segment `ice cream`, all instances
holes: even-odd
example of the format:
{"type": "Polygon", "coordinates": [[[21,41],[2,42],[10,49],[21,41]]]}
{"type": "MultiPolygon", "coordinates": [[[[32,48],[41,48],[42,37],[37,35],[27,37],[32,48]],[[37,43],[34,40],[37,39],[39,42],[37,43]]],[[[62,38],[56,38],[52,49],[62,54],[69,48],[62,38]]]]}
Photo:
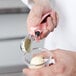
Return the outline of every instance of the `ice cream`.
{"type": "Polygon", "coordinates": [[[21,42],[21,46],[20,47],[23,52],[26,53],[30,52],[31,48],[31,39],[28,37],[27,37],[21,42]]]}
{"type": "Polygon", "coordinates": [[[40,56],[36,56],[32,58],[30,64],[32,64],[28,67],[31,68],[35,69],[36,68],[40,68],[44,66],[43,62],[44,64],[44,60],[43,57],[40,56]]]}

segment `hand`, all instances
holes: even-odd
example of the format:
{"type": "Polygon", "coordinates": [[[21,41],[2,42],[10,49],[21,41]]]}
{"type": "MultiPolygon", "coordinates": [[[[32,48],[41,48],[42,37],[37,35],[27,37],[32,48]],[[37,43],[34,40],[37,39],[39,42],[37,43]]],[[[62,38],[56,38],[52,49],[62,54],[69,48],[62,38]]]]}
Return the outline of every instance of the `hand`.
{"type": "MultiPolygon", "coordinates": [[[[25,75],[26,73],[26,76],[76,76],[76,52],[74,52],[63,50],[58,49],[56,50],[55,50],[49,53],[49,54],[53,56],[56,62],[55,64],[48,66],[38,69],[24,69],[23,71],[25,75]]],[[[46,54],[41,53],[42,56],[46,54]]]]}
{"type": "MultiPolygon", "coordinates": [[[[47,3],[48,0],[45,1],[47,2],[44,2],[44,0],[41,4],[41,2],[35,3],[30,12],[27,19],[27,25],[28,33],[35,36],[35,31],[37,30],[41,30],[41,29],[40,25],[41,27],[42,25],[45,30],[43,30],[43,31],[38,39],[42,39],[47,36],[50,32],[52,32],[57,25],[58,20],[57,22],[58,19],[57,14],[54,10],[52,10],[49,3],[47,3]],[[40,23],[42,19],[43,16],[49,12],[50,13],[50,17],[49,17],[45,20],[47,21],[41,24],[40,23]]],[[[40,1],[41,1],[42,0],[40,0],[40,1]]]]}

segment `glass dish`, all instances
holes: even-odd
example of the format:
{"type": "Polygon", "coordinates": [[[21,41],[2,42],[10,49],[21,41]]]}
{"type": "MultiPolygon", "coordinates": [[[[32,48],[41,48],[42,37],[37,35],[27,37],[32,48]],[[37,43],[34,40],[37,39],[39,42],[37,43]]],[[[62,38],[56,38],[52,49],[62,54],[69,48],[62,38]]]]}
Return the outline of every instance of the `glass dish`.
{"type": "Polygon", "coordinates": [[[55,61],[50,54],[50,51],[46,50],[48,49],[42,48],[34,48],[29,52],[25,54],[23,51],[24,57],[24,62],[28,67],[29,68],[34,68],[32,69],[44,67],[52,64],[55,64],[55,61]],[[45,53],[48,55],[44,56],[46,55],[42,56],[44,60],[44,62],[40,64],[36,65],[38,64],[30,64],[33,57],[34,58],[36,56],[41,56],[41,52],[42,54],[45,53]]]}

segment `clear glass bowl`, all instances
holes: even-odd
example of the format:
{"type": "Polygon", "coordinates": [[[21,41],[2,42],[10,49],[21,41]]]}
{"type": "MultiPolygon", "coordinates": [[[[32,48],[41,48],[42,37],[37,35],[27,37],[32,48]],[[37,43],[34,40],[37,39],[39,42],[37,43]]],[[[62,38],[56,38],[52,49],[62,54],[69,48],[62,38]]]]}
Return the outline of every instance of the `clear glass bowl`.
{"type": "MultiPolygon", "coordinates": [[[[55,60],[52,58],[52,56],[50,55],[50,51],[44,48],[36,47],[36,46],[35,47],[31,47],[31,46],[30,47],[32,48],[30,50],[28,53],[27,50],[25,49],[24,42],[25,42],[26,38],[21,42],[20,48],[21,48],[21,51],[22,51],[24,57],[25,65],[27,65],[29,68],[32,68],[35,69],[35,68],[41,68],[41,67],[44,67],[50,64],[54,64],[55,63],[55,60]],[[32,58],[37,57],[37,56],[41,56],[43,59],[44,62],[41,63],[39,64],[36,63],[37,60],[36,61],[34,61],[35,63],[34,64],[31,64],[31,60],[32,60],[32,58]],[[35,63],[36,63],[36,64],[35,63]]],[[[33,44],[32,45],[33,45],[33,44]]]]}
{"type": "Polygon", "coordinates": [[[34,68],[39,68],[50,65],[51,64],[55,64],[55,61],[50,54],[50,51],[46,50],[48,49],[42,48],[33,48],[31,51],[25,54],[24,55],[25,64],[30,68],[36,69],[34,68]],[[32,59],[33,58],[37,56],[42,56],[44,60],[44,62],[40,64],[30,64],[32,59]],[[47,53],[46,54],[46,55],[43,54],[47,53]]]}

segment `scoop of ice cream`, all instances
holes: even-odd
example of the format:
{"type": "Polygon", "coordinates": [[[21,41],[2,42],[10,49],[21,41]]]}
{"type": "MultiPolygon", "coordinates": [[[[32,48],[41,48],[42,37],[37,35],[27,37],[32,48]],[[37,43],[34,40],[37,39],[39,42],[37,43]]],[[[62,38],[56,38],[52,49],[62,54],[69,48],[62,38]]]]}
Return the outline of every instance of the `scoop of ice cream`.
{"type": "Polygon", "coordinates": [[[43,62],[44,64],[44,59],[40,56],[36,56],[32,58],[30,64],[32,64],[28,67],[34,69],[35,69],[43,67],[44,66],[43,62]],[[40,64],[41,64],[41,65],[40,66],[40,64]]]}
{"type": "Polygon", "coordinates": [[[20,47],[22,51],[22,52],[27,53],[29,53],[31,50],[31,39],[27,36],[21,43],[20,47]]]}
{"type": "Polygon", "coordinates": [[[30,64],[37,65],[45,63],[44,62],[44,61],[43,57],[40,56],[36,56],[32,58],[30,64]]]}

